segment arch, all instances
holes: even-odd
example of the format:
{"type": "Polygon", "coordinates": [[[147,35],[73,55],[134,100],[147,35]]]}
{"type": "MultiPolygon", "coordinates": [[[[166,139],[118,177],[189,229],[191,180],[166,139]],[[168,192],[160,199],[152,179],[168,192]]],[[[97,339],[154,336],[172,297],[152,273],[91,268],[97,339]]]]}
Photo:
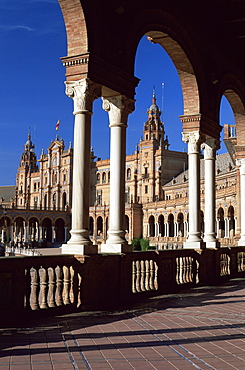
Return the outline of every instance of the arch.
{"type": "Polygon", "coordinates": [[[64,210],[66,208],[67,204],[67,196],[66,192],[63,192],[62,197],[62,209],[64,210]]]}
{"type": "Polygon", "coordinates": [[[98,216],[97,221],[97,236],[101,236],[103,233],[103,220],[101,216],[98,216]]]}
{"type": "Polygon", "coordinates": [[[42,237],[45,245],[46,242],[52,242],[52,222],[50,218],[47,217],[42,220],[42,237]]]}
{"type": "Polygon", "coordinates": [[[224,210],[221,206],[218,210],[217,214],[218,226],[218,236],[219,238],[223,238],[225,234],[225,225],[224,214],[224,210]]]}
{"type": "Polygon", "coordinates": [[[131,169],[129,168],[127,168],[126,175],[127,180],[130,180],[131,178],[131,169]]]}
{"type": "Polygon", "coordinates": [[[130,230],[130,225],[129,216],[127,215],[125,215],[125,230],[128,234],[130,230]]]}
{"type": "Polygon", "coordinates": [[[54,193],[52,197],[52,202],[53,210],[55,210],[57,205],[56,203],[57,201],[56,193],[54,193]]]}
{"type": "Polygon", "coordinates": [[[161,216],[160,214],[158,218],[159,230],[159,234],[162,238],[163,237],[165,236],[164,227],[164,217],[161,213],[161,216]]]}
{"type": "Polygon", "coordinates": [[[102,183],[106,183],[106,172],[103,172],[102,175],[102,183]]]}
{"type": "Polygon", "coordinates": [[[92,237],[94,233],[94,219],[91,215],[89,218],[89,226],[90,236],[92,237]]]}
{"type": "Polygon", "coordinates": [[[44,196],[44,206],[43,204],[45,211],[48,207],[48,197],[46,193],[44,196]]]}
{"type": "Polygon", "coordinates": [[[235,237],[235,221],[234,212],[234,208],[231,204],[228,209],[228,214],[229,230],[229,237],[231,237],[231,239],[234,235],[235,237]]]}
{"type": "Polygon", "coordinates": [[[149,223],[149,236],[151,237],[155,237],[155,219],[153,215],[152,214],[149,218],[148,225],[149,223]]]}
{"type": "Polygon", "coordinates": [[[31,217],[29,220],[29,233],[28,240],[31,241],[38,241],[38,236],[39,232],[38,228],[39,226],[39,222],[37,218],[35,217],[31,217]]]}
{"type": "Polygon", "coordinates": [[[59,243],[64,242],[65,242],[65,223],[63,219],[61,218],[57,218],[55,222],[55,241],[59,243]]]}
{"type": "Polygon", "coordinates": [[[178,236],[183,237],[184,235],[184,216],[182,212],[180,212],[180,214],[179,212],[177,216],[178,228],[178,236]]]}
{"type": "Polygon", "coordinates": [[[88,51],[88,41],[87,28],[84,13],[81,4],[81,0],[69,0],[69,2],[66,0],[58,0],[63,16],[66,28],[67,40],[67,49],[68,56],[83,54],[88,51]],[[81,35],[81,37],[73,37],[76,35],[81,35]]]}
{"type": "Polygon", "coordinates": [[[169,231],[169,237],[174,237],[174,217],[172,213],[170,213],[168,217],[169,231]]]}
{"type": "Polygon", "coordinates": [[[24,234],[24,229],[26,221],[24,221],[26,220],[22,217],[19,216],[14,219],[14,241],[22,243],[23,242],[24,234]]]}

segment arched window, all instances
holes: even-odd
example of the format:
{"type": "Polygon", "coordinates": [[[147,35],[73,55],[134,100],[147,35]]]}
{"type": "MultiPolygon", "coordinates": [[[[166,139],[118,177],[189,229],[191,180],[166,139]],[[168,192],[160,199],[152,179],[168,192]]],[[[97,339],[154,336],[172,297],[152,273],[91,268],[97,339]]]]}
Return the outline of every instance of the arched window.
{"type": "Polygon", "coordinates": [[[100,173],[97,173],[97,184],[101,183],[100,182],[100,173]]]}
{"type": "Polygon", "coordinates": [[[65,209],[67,204],[67,196],[65,191],[62,196],[62,208],[65,209]]]}
{"type": "Polygon", "coordinates": [[[177,217],[178,227],[178,236],[182,237],[183,235],[184,237],[184,217],[182,212],[180,212],[177,217]]]}
{"type": "Polygon", "coordinates": [[[127,176],[126,174],[127,180],[129,180],[131,179],[131,170],[129,167],[127,170],[127,176]]]}
{"type": "Polygon", "coordinates": [[[234,210],[233,206],[230,206],[228,209],[228,213],[229,229],[229,236],[231,239],[234,235],[235,237],[235,225],[234,210]]]}
{"type": "Polygon", "coordinates": [[[163,237],[165,235],[164,230],[164,216],[162,215],[160,215],[158,219],[159,227],[159,236],[163,237]]]}
{"type": "Polygon", "coordinates": [[[169,237],[174,237],[174,218],[173,214],[169,214],[168,218],[169,230],[169,237]]]}
{"type": "Polygon", "coordinates": [[[106,183],[106,174],[104,171],[102,174],[102,183],[106,183]]]}
{"type": "Polygon", "coordinates": [[[53,208],[54,209],[56,209],[56,193],[54,193],[52,198],[53,208]]]}
{"type": "Polygon", "coordinates": [[[154,237],[155,235],[155,219],[153,215],[152,214],[149,218],[149,235],[150,237],[154,237]]]}
{"type": "Polygon", "coordinates": [[[103,220],[101,216],[100,215],[97,219],[97,236],[102,236],[103,230],[103,220]]]}
{"type": "Polygon", "coordinates": [[[217,216],[218,222],[218,237],[223,238],[225,233],[225,226],[224,215],[224,211],[222,207],[221,206],[218,210],[217,216]]]}

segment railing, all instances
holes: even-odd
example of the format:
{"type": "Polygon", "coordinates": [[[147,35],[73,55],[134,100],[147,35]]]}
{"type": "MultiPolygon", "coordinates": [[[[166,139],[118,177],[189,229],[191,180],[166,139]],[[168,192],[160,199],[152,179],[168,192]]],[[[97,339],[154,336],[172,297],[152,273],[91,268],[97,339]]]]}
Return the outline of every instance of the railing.
{"type": "Polygon", "coordinates": [[[114,255],[96,255],[76,257],[68,255],[27,257],[0,257],[0,306],[1,312],[6,313],[6,317],[16,317],[16,311],[20,317],[38,316],[43,313],[52,315],[56,313],[71,312],[94,309],[101,310],[107,308],[124,306],[138,299],[179,291],[199,285],[210,285],[220,283],[234,277],[245,277],[245,248],[239,247],[197,251],[188,249],[138,252],[114,255]]]}
{"type": "Polygon", "coordinates": [[[13,247],[5,246],[5,252],[10,256],[22,255],[29,256],[40,256],[41,254],[41,253],[33,248],[30,249],[17,247],[13,247]]]}

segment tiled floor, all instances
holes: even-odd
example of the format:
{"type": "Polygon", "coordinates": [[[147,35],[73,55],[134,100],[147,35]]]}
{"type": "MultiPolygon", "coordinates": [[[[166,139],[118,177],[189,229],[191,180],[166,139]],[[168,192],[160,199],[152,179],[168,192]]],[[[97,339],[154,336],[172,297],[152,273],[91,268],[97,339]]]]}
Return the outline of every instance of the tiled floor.
{"type": "Polygon", "coordinates": [[[188,293],[164,296],[153,299],[128,311],[109,313],[86,313],[64,316],[35,327],[0,329],[1,343],[0,370],[6,369],[10,370],[88,369],[182,369],[215,369],[219,370],[236,369],[245,369],[245,280],[233,280],[227,285],[216,287],[195,288],[188,293]]]}

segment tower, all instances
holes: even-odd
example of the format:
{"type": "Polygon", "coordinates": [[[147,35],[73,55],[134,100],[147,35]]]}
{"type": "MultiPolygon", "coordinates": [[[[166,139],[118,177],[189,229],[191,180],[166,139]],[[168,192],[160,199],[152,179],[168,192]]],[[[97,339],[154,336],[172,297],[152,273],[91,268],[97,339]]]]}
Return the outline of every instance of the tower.
{"type": "Polygon", "coordinates": [[[30,129],[28,132],[28,138],[24,146],[24,151],[21,156],[20,160],[20,164],[17,172],[16,183],[16,200],[17,206],[21,206],[28,207],[30,204],[30,195],[31,177],[32,173],[35,173],[39,171],[35,151],[34,152],[35,147],[31,140],[30,129]]]}

